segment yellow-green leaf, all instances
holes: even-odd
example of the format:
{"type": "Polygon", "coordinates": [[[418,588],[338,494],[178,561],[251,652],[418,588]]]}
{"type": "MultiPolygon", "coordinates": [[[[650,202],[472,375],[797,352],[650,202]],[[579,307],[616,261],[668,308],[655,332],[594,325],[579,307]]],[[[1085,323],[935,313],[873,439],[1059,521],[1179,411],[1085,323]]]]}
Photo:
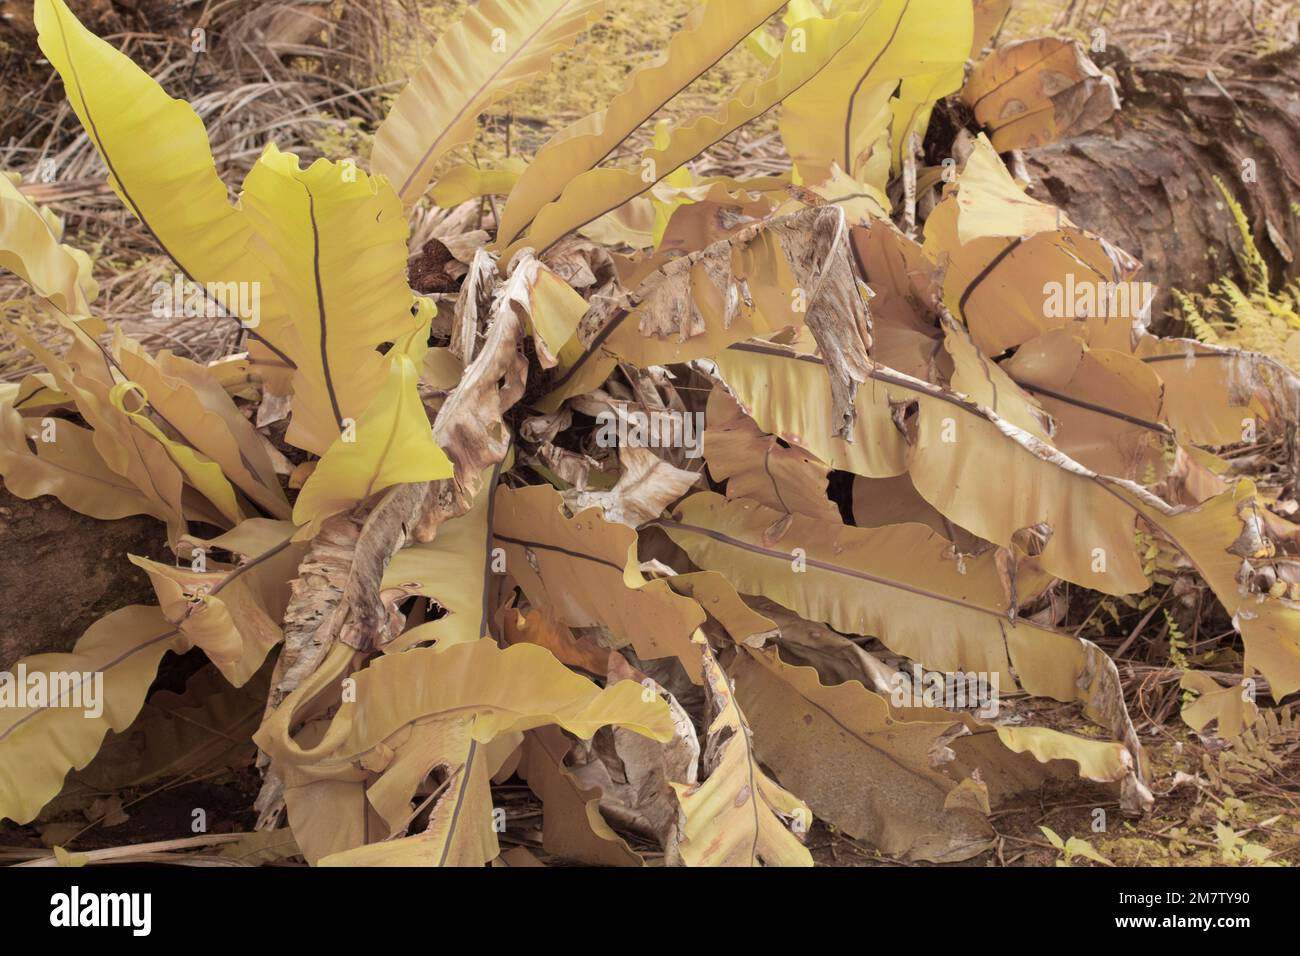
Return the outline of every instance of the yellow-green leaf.
{"type": "Polygon", "coordinates": [[[570,180],[559,197],[535,213],[532,227],[511,243],[504,254],[507,258],[526,245],[543,251],[568,233],[575,231],[650,190],[655,184],[745,124],[757,118],[808,85],[830,61],[867,27],[868,13],[851,12],[834,19],[817,19],[804,22],[802,34],[787,33],[781,54],[764,77],[746,81],[725,104],[713,113],[702,115],[672,130],[667,147],[648,150],[633,169],[593,168],[570,180]]]}
{"type": "MultiPolygon", "coordinates": [[[[62,0],[36,0],[34,16],[40,48],[62,78],[68,101],[107,167],[109,183],[189,281],[213,285],[208,294],[232,315],[240,315],[238,282],[260,282],[266,277],[249,250],[250,228],[244,216],[229,202],[226,188],[217,174],[202,121],[187,103],[173,98],[126,56],[84,28],[62,0]]],[[[252,334],[278,341],[279,326],[273,321],[260,321],[252,334]]],[[[247,321],[271,317],[270,288],[262,288],[262,314],[240,316],[247,321]]]]}
{"type": "Polygon", "coordinates": [[[457,166],[440,177],[431,191],[431,198],[436,205],[446,208],[450,208],[470,200],[486,196],[511,194],[527,165],[520,157],[507,157],[498,167],[482,167],[470,164],[457,166]]]}
{"type": "Polygon", "coordinates": [[[177,645],[179,632],[166,622],[157,607],[132,605],[110,613],[87,629],[70,653],[38,655],[20,660],[0,681],[0,799],[0,817],[26,824],[58,793],[67,771],[87,766],[108,731],[123,732],[139,712],[163,655],[177,645]],[[33,701],[32,689],[41,688],[44,696],[33,701]]]}
{"type": "Polygon", "coordinates": [[[281,152],[270,144],[244,182],[243,205],[256,230],[254,245],[273,276],[292,336],[285,348],[298,369],[293,378],[293,416],[286,440],[321,455],[346,426],[346,419],[357,419],[386,379],[388,362],[377,350],[382,344],[397,342],[420,324],[411,311],[415,304],[406,280],[408,226],[400,203],[388,184],[348,164],[319,159],[304,171],[296,155],[281,152]]]}
{"type": "Polygon", "coordinates": [[[418,373],[410,359],[400,353],[389,360],[386,383],[358,419],[353,430],[345,430],[330,446],[303,487],[294,506],[294,523],[307,526],[306,535],[314,534],[321,521],[393,485],[428,481],[451,477],[453,470],[450,460],[433,439],[431,426],[417,390],[418,373]]]}
{"type": "Polygon", "coordinates": [[[96,450],[90,431],[65,420],[51,418],[35,423],[35,453],[28,446],[26,420],[10,407],[0,405],[0,472],[10,493],[27,500],[46,494],[55,495],[66,507],[101,520],[113,520],[135,514],[151,514],[161,518],[163,512],[129,481],[111,470],[96,450]]]}
{"type": "Polygon", "coordinates": [[[503,210],[497,242],[508,247],[525,230],[540,210],[561,195],[569,181],[598,165],[666,103],[704,73],[784,5],[783,0],[711,0],[698,9],[699,19],[675,32],[661,58],[635,72],[624,89],[605,108],[582,119],[554,135],[530,162],[503,210]]]}
{"type": "Polygon", "coordinates": [[[566,47],[604,12],[604,0],[482,0],[442,35],[377,131],[371,161],[373,171],[388,178],[407,207],[419,199],[428,184],[442,155],[473,137],[478,116],[505,94],[548,68],[551,55],[566,47]]]}
{"type": "Polygon", "coordinates": [[[98,289],[89,274],[89,261],[85,254],[60,243],[57,228],[17,187],[6,174],[0,172],[0,268],[8,269],[27,282],[38,295],[48,300],[68,315],[88,315],[88,300],[93,299],[98,289]]]}
{"type": "Polygon", "coordinates": [[[866,15],[866,28],[838,53],[815,79],[784,101],[781,118],[781,136],[802,177],[817,183],[829,178],[833,164],[850,176],[883,189],[883,177],[867,176],[865,168],[878,142],[890,153],[889,139],[881,140],[895,122],[889,101],[902,81],[905,104],[897,120],[899,142],[927,116],[928,105],[960,85],[961,71],[972,42],[973,16],[969,0],[874,0],[849,4],[866,15]]]}

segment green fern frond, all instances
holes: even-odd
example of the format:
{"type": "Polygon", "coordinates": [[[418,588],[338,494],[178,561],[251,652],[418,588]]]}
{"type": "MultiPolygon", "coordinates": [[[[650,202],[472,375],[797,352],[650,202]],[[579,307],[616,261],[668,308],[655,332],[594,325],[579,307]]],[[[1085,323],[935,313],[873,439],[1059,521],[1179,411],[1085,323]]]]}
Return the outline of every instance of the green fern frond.
{"type": "Polygon", "coordinates": [[[1215,176],[1214,180],[1228,205],[1242,240],[1244,263],[1248,284],[1253,294],[1267,294],[1269,287],[1269,273],[1267,265],[1253,239],[1250,223],[1242,206],[1233,196],[1221,179],[1215,176]]]}
{"type": "Polygon", "coordinates": [[[1185,636],[1170,612],[1166,610],[1162,610],[1168,630],[1169,652],[1170,662],[1180,669],[1186,669],[1188,663],[1185,652],[1188,645],[1185,636]]]}
{"type": "Polygon", "coordinates": [[[1194,297],[1174,289],[1174,295],[1182,311],[1183,316],[1196,339],[1209,344],[1218,344],[1219,336],[1197,307],[1194,297]]]}
{"type": "MultiPolygon", "coordinates": [[[[1193,337],[1208,344],[1223,344],[1264,353],[1293,366],[1300,365],[1300,280],[1292,280],[1275,293],[1270,290],[1268,266],[1253,239],[1247,213],[1217,176],[1215,182],[1228,205],[1241,238],[1246,279],[1244,286],[1227,277],[1211,283],[1204,294],[1173,291],[1183,319],[1193,337]]],[[[1293,208],[1300,212],[1300,207],[1293,203],[1293,208]]]]}

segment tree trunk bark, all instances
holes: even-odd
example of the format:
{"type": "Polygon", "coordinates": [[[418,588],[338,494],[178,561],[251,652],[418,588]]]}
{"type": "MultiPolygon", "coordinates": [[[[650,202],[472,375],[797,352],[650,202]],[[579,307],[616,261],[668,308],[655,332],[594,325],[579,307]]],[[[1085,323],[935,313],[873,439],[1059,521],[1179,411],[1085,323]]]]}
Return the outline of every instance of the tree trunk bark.
{"type": "Polygon", "coordinates": [[[1024,153],[1034,197],[1061,206],[1073,221],[1125,249],[1145,263],[1142,278],[1160,285],[1152,316],[1158,320],[1172,301],[1171,289],[1199,291],[1218,277],[1243,274],[1241,239],[1230,208],[1215,183],[1216,176],[1244,208],[1257,246],[1269,267],[1273,287],[1300,274],[1300,226],[1295,206],[1300,200],[1300,49],[1295,47],[1236,68],[1233,76],[1192,79],[1178,73],[1134,66],[1118,51],[1097,56],[1099,65],[1113,67],[1120,81],[1124,107],[1110,123],[1085,136],[1024,153]]]}
{"type": "Polygon", "coordinates": [[[20,658],[38,653],[70,651],[85,629],[109,611],[134,603],[157,603],[147,574],[126,559],[128,552],[161,561],[170,561],[164,525],[150,516],[138,516],[112,521],[99,521],[68,509],[53,497],[43,496],[29,501],[15,497],[0,484],[0,598],[4,610],[0,617],[0,671],[9,670],[20,658]]]}

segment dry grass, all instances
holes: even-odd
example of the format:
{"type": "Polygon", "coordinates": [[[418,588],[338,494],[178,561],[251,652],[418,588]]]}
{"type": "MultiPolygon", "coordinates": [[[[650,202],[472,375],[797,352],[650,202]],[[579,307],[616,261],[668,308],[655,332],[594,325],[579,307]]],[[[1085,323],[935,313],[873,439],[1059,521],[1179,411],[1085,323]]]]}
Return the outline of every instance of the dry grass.
{"type": "Polygon", "coordinates": [[[1268,55],[1297,44],[1300,25],[1300,4],[1295,0],[1016,0],[1003,32],[1004,39],[1050,34],[1075,37],[1089,46],[1100,36],[1108,47],[1120,47],[1133,62],[1166,68],[1182,67],[1202,76],[1207,67],[1221,71],[1230,70],[1233,60],[1268,55]]]}

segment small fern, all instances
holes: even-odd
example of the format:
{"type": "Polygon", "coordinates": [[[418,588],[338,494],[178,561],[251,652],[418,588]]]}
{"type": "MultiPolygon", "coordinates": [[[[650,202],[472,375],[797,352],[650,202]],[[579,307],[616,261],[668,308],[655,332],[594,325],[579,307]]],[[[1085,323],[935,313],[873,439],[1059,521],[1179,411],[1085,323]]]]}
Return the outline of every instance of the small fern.
{"type": "Polygon", "coordinates": [[[1186,670],[1188,662],[1186,656],[1187,641],[1183,633],[1168,610],[1162,610],[1168,629],[1169,648],[1168,652],[1170,661],[1181,670],[1186,670]]]}
{"type": "Polygon", "coordinates": [[[1300,747],[1300,718],[1290,706],[1274,710],[1262,710],[1254,725],[1237,738],[1233,739],[1228,747],[1212,757],[1208,754],[1202,754],[1202,770],[1215,789],[1230,796],[1235,795],[1234,786],[1246,786],[1281,773],[1300,747]]]}
{"type": "MultiPolygon", "coordinates": [[[[1211,284],[1206,294],[1174,292],[1183,318],[1196,339],[1210,344],[1223,344],[1265,353],[1294,367],[1300,367],[1300,280],[1293,280],[1275,293],[1270,291],[1268,267],[1253,239],[1246,213],[1222,181],[1216,177],[1215,182],[1228,204],[1242,241],[1246,279],[1245,288],[1227,277],[1211,284]]],[[[1293,211],[1300,211],[1293,203],[1293,211]]]]}

